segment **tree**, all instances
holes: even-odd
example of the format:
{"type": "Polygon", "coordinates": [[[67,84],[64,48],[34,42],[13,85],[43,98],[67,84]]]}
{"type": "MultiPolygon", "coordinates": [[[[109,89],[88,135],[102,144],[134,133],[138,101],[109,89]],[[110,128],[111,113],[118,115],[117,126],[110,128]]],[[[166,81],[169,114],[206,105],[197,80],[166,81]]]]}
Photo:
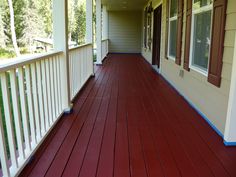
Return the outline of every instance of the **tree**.
{"type": "Polygon", "coordinates": [[[68,3],[68,39],[69,41],[73,40],[72,38],[72,34],[75,29],[75,10],[77,6],[77,1],[75,0],[69,0],[68,3]]]}
{"type": "Polygon", "coordinates": [[[2,14],[3,12],[2,18],[4,29],[5,38],[6,38],[5,42],[8,46],[9,48],[12,44],[15,50],[15,54],[16,52],[18,56],[19,54],[19,50],[18,46],[23,46],[25,45],[22,40],[24,37],[24,32],[25,26],[24,22],[25,4],[25,0],[13,0],[15,1],[9,0],[3,0],[3,9],[4,7],[2,14]]]}
{"type": "Polygon", "coordinates": [[[84,43],[85,43],[86,27],[86,15],[85,6],[84,4],[80,4],[80,6],[79,4],[75,11],[75,28],[72,34],[72,39],[74,39],[74,41],[75,41],[80,45],[84,43]]]}
{"type": "Polygon", "coordinates": [[[25,25],[23,42],[28,45],[27,46],[29,51],[30,49],[31,53],[33,52],[32,48],[34,41],[35,38],[40,37],[47,37],[47,33],[45,31],[45,27],[46,29],[44,22],[43,13],[42,16],[39,12],[39,8],[37,2],[39,1],[36,1],[28,0],[26,4],[26,9],[27,9],[25,13],[24,18],[25,25]]]}
{"type": "Polygon", "coordinates": [[[15,50],[16,56],[20,56],[20,51],[18,47],[16,35],[15,26],[14,12],[12,0],[8,0],[9,9],[10,17],[10,21],[11,35],[11,39],[15,50]]]}
{"type": "Polygon", "coordinates": [[[38,0],[33,2],[37,3],[36,4],[36,6],[38,10],[38,16],[42,18],[44,25],[43,24],[44,28],[44,32],[46,33],[47,37],[51,37],[52,35],[52,23],[53,25],[52,16],[52,0],[38,0]]]}
{"type": "Polygon", "coordinates": [[[3,6],[2,8],[3,4],[1,1],[0,6],[0,48],[5,48],[6,47],[5,38],[4,31],[4,27],[2,19],[3,6]]]}

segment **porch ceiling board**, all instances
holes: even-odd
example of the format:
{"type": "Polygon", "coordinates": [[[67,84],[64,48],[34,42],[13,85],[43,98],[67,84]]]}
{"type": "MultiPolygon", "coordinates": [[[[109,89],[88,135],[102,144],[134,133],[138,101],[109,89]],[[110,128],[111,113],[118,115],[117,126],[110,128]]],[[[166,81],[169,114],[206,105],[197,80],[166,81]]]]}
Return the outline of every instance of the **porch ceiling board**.
{"type": "Polygon", "coordinates": [[[110,177],[127,177],[125,176],[144,177],[148,176],[159,177],[164,176],[171,177],[184,176],[188,177],[203,176],[209,177],[214,176],[226,177],[231,176],[236,176],[236,147],[225,147],[220,136],[205,122],[201,116],[197,114],[171,86],[148,65],[140,55],[111,55],[104,61],[104,65],[96,67],[96,76],[90,80],[80,94],[75,100],[73,113],[63,117],[38,151],[31,162],[23,171],[20,176],[30,176],[34,177],[51,176],[57,177],[61,176],[110,177]]]}
{"type": "Polygon", "coordinates": [[[102,4],[107,6],[108,11],[125,11],[130,10],[128,11],[137,10],[142,10],[142,9],[144,6],[148,1],[146,0],[102,0],[102,4]]]}

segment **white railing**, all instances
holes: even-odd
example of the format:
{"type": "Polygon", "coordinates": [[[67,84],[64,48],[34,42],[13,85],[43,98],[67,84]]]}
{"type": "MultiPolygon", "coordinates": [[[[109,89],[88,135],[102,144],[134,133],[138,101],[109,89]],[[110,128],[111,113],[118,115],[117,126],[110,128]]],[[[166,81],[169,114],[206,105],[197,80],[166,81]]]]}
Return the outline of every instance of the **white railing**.
{"type": "Polygon", "coordinates": [[[104,39],[106,40],[102,40],[102,60],[104,60],[107,55],[109,51],[108,47],[109,43],[108,45],[109,41],[108,39],[104,39]]]}
{"type": "Polygon", "coordinates": [[[70,92],[71,100],[73,100],[83,86],[93,73],[93,48],[92,44],[87,44],[85,45],[80,46],[70,49],[69,52],[69,57],[70,85],[70,92]]]}
{"type": "Polygon", "coordinates": [[[60,79],[63,73],[60,72],[61,68],[60,62],[63,57],[62,52],[54,52],[49,54],[27,59],[22,61],[0,66],[0,79],[1,83],[0,94],[0,104],[1,108],[0,115],[0,157],[1,163],[0,170],[3,176],[7,177],[17,175],[19,172],[25,165],[50,131],[62,114],[64,109],[62,106],[61,89],[63,85],[60,79]]]}

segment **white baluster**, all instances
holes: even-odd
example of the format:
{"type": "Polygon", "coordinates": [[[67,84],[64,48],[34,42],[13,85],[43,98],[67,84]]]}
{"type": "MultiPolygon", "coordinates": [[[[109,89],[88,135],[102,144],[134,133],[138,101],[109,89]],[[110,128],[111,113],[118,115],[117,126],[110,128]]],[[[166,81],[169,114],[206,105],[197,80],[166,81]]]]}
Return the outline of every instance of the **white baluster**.
{"type": "Polygon", "coordinates": [[[6,124],[7,130],[7,134],[9,147],[11,160],[12,164],[12,169],[15,170],[18,168],[18,163],[16,153],[16,148],[14,136],[14,132],[12,122],[12,117],[10,103],[10,97],[8,85],[8,80],[6,74],[7,73],[1,73],[0,78],[1,76],[2,92],[3,93],[5,93],[1,96],[3,97],[3,101],[5,117],[6,124]]]}
{"type": "Polygon", "coordinates": [[[43,60],[41,61],[42,77],[42,83],[43,93],[43,97],[45,112],[45,116],[46,132],[49,129],[50,123],[49,109],[48,100],[48,92],[47,88],[48,88],[47,84],[46,71],[45,60],[43,60]]]}
{"type": "Polygon", "coordinates": [[[37,62],[36,63],[36,69],[37,79],[38,91],[39,105],[40,119],[41,127],[41,131],[42,135],[46,133],[45,117],[44,110],[43,95],[42,82],[41,67],[40,61],[39,61],[37,62]]]}
{"type": "Polygon", "coordinates": [[[58,90],[57,75],[57,59],[58,59],[56,55],[53,59],[53,73],[54,79],[53,77],[54,85],[54,92],[55,96],[54,94],[55,100],[55,109],[56,119],[59,115],[58,102],[58,90]]]}
{"type": "Polygon", "coordinates": [[[47,59],[45,60],[46,76],[47,90],[48,106],[49,110],[48,108],[49,118],[50,126],[51,126],[53,122],[53,118],[52,105],[51,89],[50,86],[51,85],[50,82],[51,82],[50,77],[50,72],[49,59],[47,59]]]}
{"type": "Polygon", "coordinates": [[[18,81],[20,97],[22,119],[23,127],[24,137],[25,141],[25,145],[26,153],[29,154],[31,150],[30,137],[29,128],[28,111],[26,101],[25,88],[25,84],[23,68],[21,67],[19,68],[18,69],[18,81]]]}
{"type": "Polygon", "coordinates": [[[11,88],[12,102],[14,118],[15,127],[16,135],[17,142],[19,155],[19,158],[22,162],[25,158],[25,156],[23,144],[22,125],[20,114],[19,103],[18,86],[17,88],[16,74],[15,70],[11,70],[10,73],[10,80],[11,88]]]}
{"type": "Polygon", "coordinates": [[[1,109],[0,110],[0,156],[1,164],[1,168],[3,175],[3,176],[8,177],[10,176],[10,172],[7,164],[8,158],[7,159],[6,145],[4,135],[4,131],[2,122],[2,118],[1,109]]]}
{"type": "Polygon", "coordinates": [[[38,139],[38,143],[40,141],[42,136],[41,133],[40,119],[39,112],[39,106],[38,97],[37,86],[36,69],[35,63],[32,63],[30,66],[31,70],[32,82],[33,98],[34,115],[36,116],[34,116],[36,128],[36,138],[38,139]]]}
{"type": "Polygon", "coordinates": [[[54,77],[54,68],[53,63],[54,57],[52,57],[52,59],[51,57],[49,61],[50,73],[50,82],[51,98],[52,111],[52,115],[53,123],[56,119],[56,114],[55,99],[55,92],[54,77]]]}
{"type": "Polygon", "coordinates": [[[27,94],[28,110],[29,114],[30,126],[31,135],[32,143],[33,147],[36,146],[37,141],[36,138],[35,124],[34,115],[34,110],[32,94],[31,77],[30,72],[30,68],[28,64],[27,66],[25,66],[26,85],[27,94]]]}

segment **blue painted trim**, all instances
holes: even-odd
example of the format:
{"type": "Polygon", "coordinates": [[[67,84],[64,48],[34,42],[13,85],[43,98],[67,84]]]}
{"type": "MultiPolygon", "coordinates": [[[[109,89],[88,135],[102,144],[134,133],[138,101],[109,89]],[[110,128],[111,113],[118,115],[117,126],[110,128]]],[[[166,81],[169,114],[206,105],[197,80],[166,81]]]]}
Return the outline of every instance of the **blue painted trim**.
{"type": "Polygon", "coordinates": [[[236,146],[236,142],[228,142],[224,140],[224,145],[227,146],[236,146]]]}
{"type": "Polygon", "coordinates": [[[179,95],[183,97],[190,106],[205,120],[213,129],[217,134],[223,138],[224,138],[224,136],[216,126],[209,120],[207,116],[198,109],[189,99],[177,90],[177,89],[171,81],[167,80],[163,74],[161,74],[162,78],[176,91],[179,95]]]}

